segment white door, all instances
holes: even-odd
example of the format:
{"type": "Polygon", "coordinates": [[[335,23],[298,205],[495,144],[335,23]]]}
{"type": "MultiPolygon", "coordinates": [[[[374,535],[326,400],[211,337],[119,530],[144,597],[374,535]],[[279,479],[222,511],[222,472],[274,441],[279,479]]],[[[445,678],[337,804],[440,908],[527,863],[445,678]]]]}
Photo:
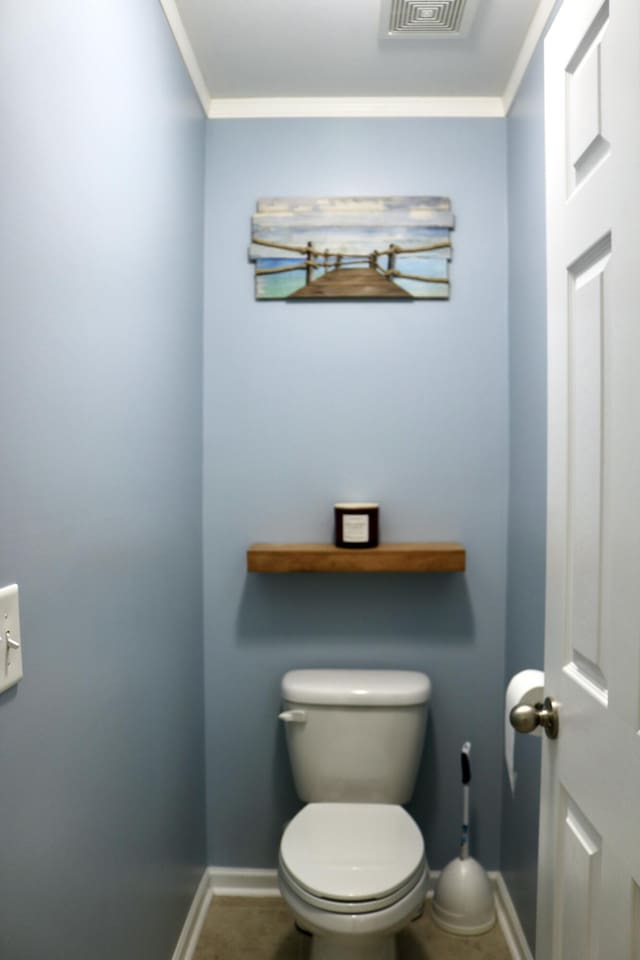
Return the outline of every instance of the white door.
{"type": "Polygon", "coordinates": [[[548,503],[547,610],[545,653],[545,692],[559,701],[560,731],[557,741],[544,740],[543,756],[537,960],[640,960],[640,0],[565,0],[545,44],[545,95],[547,170],[549,444],[548,503]]]}

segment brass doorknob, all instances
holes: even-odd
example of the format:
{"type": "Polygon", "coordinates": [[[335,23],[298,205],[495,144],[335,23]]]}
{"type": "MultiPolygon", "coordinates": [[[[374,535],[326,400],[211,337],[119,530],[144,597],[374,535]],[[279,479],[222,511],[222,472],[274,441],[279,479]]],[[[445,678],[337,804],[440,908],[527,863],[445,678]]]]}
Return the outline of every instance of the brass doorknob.
{"type": "Polygon", "coordinates": [[[559,729],[559,723],[558,704],[547,696],[543,703],[539,703],[534,706],[522,704],[515,707],[510,711],[510,722],[516,731],[523,733],[531,733],[539,726],[543,728],[547,736],[551,739],[557,738],[559,729]]]}

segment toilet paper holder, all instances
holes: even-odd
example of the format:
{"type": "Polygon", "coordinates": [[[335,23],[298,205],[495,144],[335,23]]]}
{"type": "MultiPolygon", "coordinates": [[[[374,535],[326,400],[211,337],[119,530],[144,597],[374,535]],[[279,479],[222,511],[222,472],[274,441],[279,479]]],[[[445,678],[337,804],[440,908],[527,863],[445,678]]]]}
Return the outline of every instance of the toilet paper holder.
{"type": "Polygon", "coordinates": [[[548,738],[556,740],[559,730],[559,720],[558,703],[547,696],[543,703],[538,703],[534,705],[520,704],[512,708],[509,715],[510,722],[514,729],[521,733],[531,733],[539,726],[543,728],[548,738]]]}

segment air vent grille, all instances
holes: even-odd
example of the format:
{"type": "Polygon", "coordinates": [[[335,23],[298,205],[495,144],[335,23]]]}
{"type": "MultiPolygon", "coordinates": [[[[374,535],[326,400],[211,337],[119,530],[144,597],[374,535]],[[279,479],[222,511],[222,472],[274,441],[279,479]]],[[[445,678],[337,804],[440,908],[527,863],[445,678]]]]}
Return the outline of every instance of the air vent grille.
{"type": "Polygon", "coordinates": [[[385,19],[384,35],[388,37],[416,37],[421,38],[444,37],[461,37],[467,33],[476,0],[387,0],[383,7],[383,17],[386,12],[384,8],[388,8],[388,15],[385,19]]]}

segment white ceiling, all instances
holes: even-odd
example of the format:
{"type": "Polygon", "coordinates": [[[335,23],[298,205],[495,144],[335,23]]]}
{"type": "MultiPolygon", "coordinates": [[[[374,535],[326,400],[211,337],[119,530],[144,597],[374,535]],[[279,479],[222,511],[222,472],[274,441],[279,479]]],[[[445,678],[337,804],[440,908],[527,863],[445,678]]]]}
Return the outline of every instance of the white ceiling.
{"type": "Polygon", "coordinates": [[[395,105],[403,115],[429,113],[501,115],[515,72],[538,40],[552,4],[549,0],[479,0],[468,36],[463,38],[383,39],[381,35],[381,0],[160,0],[205,108],[210,116],[280,115],[390,115],[395,105]],[[447,108],[426,109],[435,99],[448,101],[447,108]],[[464,109],[463,102],[477,104],[477,111],[464,109]]]}

